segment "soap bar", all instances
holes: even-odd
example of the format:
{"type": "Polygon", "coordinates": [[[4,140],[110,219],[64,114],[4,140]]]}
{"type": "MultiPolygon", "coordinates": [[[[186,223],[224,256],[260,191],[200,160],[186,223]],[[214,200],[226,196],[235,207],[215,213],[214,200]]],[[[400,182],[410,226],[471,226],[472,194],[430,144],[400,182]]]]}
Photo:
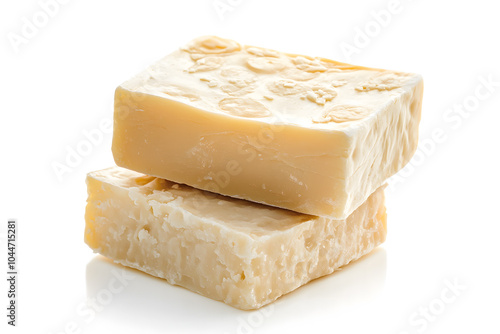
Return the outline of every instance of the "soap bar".
{"type": "Polygon", "coordinates": [[[129,169],[221,194],[314,215],[338,219],[345,219],[372,193],[409,161],[417,147],[423,88],[422,78],[418,75],[356,66],[325,59],[287,54],[267,49],[241,45],[236,42],[216,37],[202,37],[189,43],[118,87],[115,96],[114,130],[112,150],[116,164],[129,169]]]}
{"type": "Polygon", "coordinates": [[[299,213],[220,195],[215,194],[117,167],[108,169],[91,173],[87,175],[88,197],[86,212],[85,242],[95,251],[119,263],[165,279],[171,284],[182,286],[207,297],[224,302],[234,307],[245,310],[258,308],[318,277],[329,274],[338,268],[368,253],[386,239],[386,217],[383,189],[377,190],[345,220],[334,220],[299,213]]]}

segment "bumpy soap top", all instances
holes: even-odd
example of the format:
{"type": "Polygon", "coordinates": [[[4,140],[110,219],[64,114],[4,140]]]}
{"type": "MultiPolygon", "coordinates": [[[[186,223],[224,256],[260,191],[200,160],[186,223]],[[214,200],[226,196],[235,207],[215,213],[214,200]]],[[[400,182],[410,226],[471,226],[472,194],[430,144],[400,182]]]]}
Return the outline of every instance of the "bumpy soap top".
{"type": "Polygon", "coordinates": [[[126,89],[137,92],[155,95],[178,101],[211,112],[271,123],[289,124],[320,129],[341,129],[355,125],[374,114],[386,104],[392,102],[422,79],[419,75],[370,68],[346,64],[323,58],[289,54],[258,47],[241,45],[234,41],[213,36],[206,36],[195,39],[179,50],[167,56],[145,71],[122,85],[126,89]]]}

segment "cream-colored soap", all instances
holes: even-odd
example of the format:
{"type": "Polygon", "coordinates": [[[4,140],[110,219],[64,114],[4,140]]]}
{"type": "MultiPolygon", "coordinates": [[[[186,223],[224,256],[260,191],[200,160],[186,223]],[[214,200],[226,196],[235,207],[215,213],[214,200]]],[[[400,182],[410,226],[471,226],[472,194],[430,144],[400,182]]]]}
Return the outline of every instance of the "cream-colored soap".
{"type": "Polygon", "coordinates": [[[121,168],[115,167],[89,174],[87,178],[88,192],[86,215],[85,242],[95,251],[119,263],[165,279],[171,284],[179,285],[203,295],[241,309],[256,309],[316,278],[326,275],[369,252],[384,241],[386,236],[386,214],[382,188],[377,190],[345,220],[335,220],[307,215],[255,203],[214,194],[121,168]]]}
{"type": "Polygon", "coordinates": [[[201,37],[169,55],[117,88],[115,99],[113,154],[117,165],[205,190],[305,213],[337,219],[344,219],[366,200],[374,191],[408,162],[416,150],[423,92],[422,78],[418,75],[356,66],[325,59],[294,55],[256,47],[242,45],[236,42],[216,37],[201,37]]]}

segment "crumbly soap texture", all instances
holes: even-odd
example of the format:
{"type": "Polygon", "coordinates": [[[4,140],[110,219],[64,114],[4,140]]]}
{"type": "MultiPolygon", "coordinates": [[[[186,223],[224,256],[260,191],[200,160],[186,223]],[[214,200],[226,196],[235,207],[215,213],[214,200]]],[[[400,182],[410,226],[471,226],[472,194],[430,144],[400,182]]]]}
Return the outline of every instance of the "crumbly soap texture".
{"type": "Polygon", "coordinates": [[[242,45],[234,41],[207,35],[192,41],[118,87],[115,96],[114,127],[112,150],[117,166],[87,175],[88,197],[85,218],[85,241],[93,250],[119,263],[165,279],[169,282],[243,310],[257,309],[314,279],[328,274],[368,253],[383,242],[386,236],[386,213],[383,191],[385,180],[404,167],[416,151],[424,82],[419,75],[357,66],[321,58],[289,54],[263,48],[242,45]]]}
{"type": "Polygon", "coordinates": [[[182,286],[200,294],[244,310],[256,309],[316,278],[329,274],[338,268],[368,253],[386,239],[386,217],[383,189],[378,189],[345,220],[336,220],[304,214],[214,194],[187,186],[117,167],[104,170],[90,173],[87,178],[88,192],[86,215],[85,242],[95,251],[119,263],[165,279],[171,284],[182,286]]]}
{"type": "Polygon", "coordinates": [[[117,88],[115,98],[114,129],[112,151],[117,165],[126,168],[209,191],[304,213],[336,219],[345,219],[391,176],[403,167],[416,151],[422,102],[423,82],[419,75],[350,65],[326,59],[296,55],[255,47],[216,37],[201,37],[169,55],[117,88]]]}

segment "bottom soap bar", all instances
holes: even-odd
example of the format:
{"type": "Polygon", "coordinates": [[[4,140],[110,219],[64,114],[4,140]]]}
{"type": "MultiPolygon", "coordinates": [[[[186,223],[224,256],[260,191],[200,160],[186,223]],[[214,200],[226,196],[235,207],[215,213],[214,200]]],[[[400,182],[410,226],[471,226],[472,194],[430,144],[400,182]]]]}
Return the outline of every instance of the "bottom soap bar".
{"type": "Polygon", "coordinates": [[[165,279],[170,283],[181,286],[213,299],[222,301],[234,307],[245,310],[258,308],[318,277],[332,273],[336,269],[368,253],[386,239],[386,216],[383,189],[378,189],[356,210],[345,220],[334,220],[312,216],[218,195],[117,167],[104,170],[90,173],[87,178],[88,192],[86,215],[85,242],[95,251],[119,263],[165,279]]]}

